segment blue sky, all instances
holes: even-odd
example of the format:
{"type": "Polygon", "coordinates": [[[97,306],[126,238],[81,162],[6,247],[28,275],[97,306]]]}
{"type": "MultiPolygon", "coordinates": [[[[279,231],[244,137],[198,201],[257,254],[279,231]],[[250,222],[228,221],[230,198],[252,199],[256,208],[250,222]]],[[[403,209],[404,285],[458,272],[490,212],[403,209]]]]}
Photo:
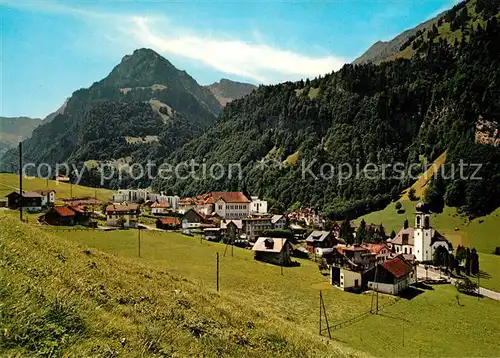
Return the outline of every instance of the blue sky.
{"type": "Polygon", "coordinates": [[[201,84],[209,84],[223,77],[253,83],[270,83],[316,76],[339,69],[344,63],[352,61],[378,40],[389,40],[404,30],[420,23],[451,7],[456,0],[386,0],[293,1],[249,1],[243,2],[189,1],[118,1],[108,2],[100,1],[0,0],[1,24],[1,55],[0,107],[2,116],[22,116],[43,117],[56,109],[78,88],[86,87],[106,76],[124,55],[132,53],[134,49],[144,47],[152,48],[170,60],[177,68],[185,70],[201,84]]]}

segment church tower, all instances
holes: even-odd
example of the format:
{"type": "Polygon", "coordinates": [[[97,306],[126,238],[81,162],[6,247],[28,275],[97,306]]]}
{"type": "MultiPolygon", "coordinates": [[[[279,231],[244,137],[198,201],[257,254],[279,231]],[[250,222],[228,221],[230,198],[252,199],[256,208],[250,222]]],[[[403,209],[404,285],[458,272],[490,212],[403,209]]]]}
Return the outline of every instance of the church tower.
{"type": "Polygon", "coordinates": [[[423,202],[419,202],[416,207],[416,211],[414,233],[414,252],[416,259],[421,262],[428,261],[432,261],[432,250],[431,245],[432,233],[432,229],[430,225],[430,213],[425,203],[423,202]]]}

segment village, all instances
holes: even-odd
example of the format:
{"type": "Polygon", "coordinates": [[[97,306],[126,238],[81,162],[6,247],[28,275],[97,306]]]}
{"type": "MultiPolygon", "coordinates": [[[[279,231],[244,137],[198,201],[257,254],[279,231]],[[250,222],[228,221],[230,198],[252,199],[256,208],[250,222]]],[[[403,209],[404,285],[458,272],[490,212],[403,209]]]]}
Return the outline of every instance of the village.
{"type": "Polygon", "coordinates": [[[294,258],[307,259],[317,262],[320,273],[329,276],[331,285],[348,292],[360,293],[370,290],[391,295],[402,295],[414,285],[423,280],[435,283],[450,283],[449,261],[453,254],[453,246],[444,236],[432,228],[429,210],[424,202],[418,203],[414,215],[414,227],[410,227],[408,220],[403,221],[400,232],[386,237],[382,224],[357,223],[348,220],[329,222],[312,209],[302,209],[286,213],[269,213],[267,200],[241,192],[211,192],[187,198],[156,193],[146,189],[119,189],[110,202],[103,202],[91,197],[75,197],[56,200],[56,190],[41,189],[33,191],[14,191],[7,195],[4,204],[8,209],[40,214],[37,219],[37,224],[49,226],[78,227],[107,231],[135,229],[157,231],[178,231],[188,238],[194,236],[208,241],[237,246],[253,251],[255,259],[266,263],[283,267],[301,266],[294,258]]]}

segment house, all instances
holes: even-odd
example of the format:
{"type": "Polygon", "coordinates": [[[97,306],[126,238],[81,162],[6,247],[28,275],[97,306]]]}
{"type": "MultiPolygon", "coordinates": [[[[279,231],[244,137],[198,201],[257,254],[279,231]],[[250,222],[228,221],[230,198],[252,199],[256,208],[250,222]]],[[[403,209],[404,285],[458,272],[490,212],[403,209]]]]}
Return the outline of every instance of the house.
{"type": "Polygon", "coordinates": [[[344,245],[337,245],[335,248],[336,251],[345,256],[346,259],[354,264],[362,270],[366,270],[375,266],[376,262],[376,254],[373,253],[368,249],[364,247],[357,245],[348,246],[344,245]]]}
{"type": "Polygon", "coordinates": [[[184,215],[181,222],[181,225],[183,233],[190,235],[192,230],[199,229],[201,228],[203,224],[208,224],[208,223],[204,215],[202,215],[197,211],[191,207],[184,215]]]}
{"type": "Polygon", "coordinates": [[[361,292],[366,290],[367,286],[368,280],[367,276],[368,272],[364,272],[360,270],[356,270],[346,267],[334,265],[330,267],[331,273],[331,284],[345,291],[350,292],[361,292]]]}
{"type": "Polygon", "coordinates": [[[403,227],[390,243],[392,250],[397,254],[411,254],[415,255],[415,259],[420,262],[429,262],[433,260],[433,255],[436,249],[440,246],[446,248],[450,254],[453,248],[450,242],[430,225],[430,212],[424,202],[419,202],[416,207],[415,222],[415,228],[410,228],[406,219],[403,227]]]}
{"type": "Polygon", "coordinates": [[[199,213],[205,215],[211,215],[214,210],[213,199],[210,192],[207,194],[199,195],[194,198],[186,198],[180,199],[179,204],[179,210],[178,208],[179,213],[184,214],[191,209],[195,209],[199,213]]]}
{"type": "Polygon", "coordinates": [[[335,235],[335,237],[340,238],[342,235],[342,225],[346,225],[346,229],[354,236],[355,236],[357,228],[357,224],[353,221],[346,221],[344,224],[344,221],[335,221],[332,225],[332,230],[335,235]]]}
{"type": "Polygon", "coordinates": [[[241,192],[217,192],[211,194],[214,199],[214,210],[216,214],[225,219],[241,219],[250,216],[250,207],[251,201],[241,192]]]}
{"type": "Polygon", "coordinates": [[[286,229],[287,225],[287,219],[285,215],[273,215],[271,218],[271,222],[274,230],[282,230],[286,229]]]}
{"type": "Polygon", "coordinates": [[[156,202],[151,205],[151,214],[154,215],[166,215],[170,213],[170,204],[166,201],[162,201],[164,202],[156,202]]]}
{"type": "Polygon", "coordinates": [[[46,213],[39,218],[39,222],[44,222],[50,225],[67,226],[71,226],[75,225],[75,219],[76,215],[74,211],[68,207],[64,206],[54,206],[49,209],[46,213]]]}
{"type": "Polygon", "coordinates": [[[14,191],[6,196],[8,201],[7,206],[11,209],[16,209],[20,208],[22,203],[22,211],[37,212],[42,211],[42,204],[43,196],[38,193],[34,192],[30,192],[24,191],[22,195],[18,191],[14,191]]]}
{"type": "Polygon", "coordinates": [[[221,219],[220,224],[221,234],[232,241],[240,239],[241,235],[243,231],[243,221],[241,220],[229,220],[221,219]]]}
{"type": "Polygon", "coordinates": [[[56,191],[51,189],[46,189],[44,190],[35,190],[35,192],[41,195],[42,195],[42,207],[48,207],[46,208],[53,206],[55,203],[55,197],[56,191]]]}
{"type": "Polygon", "coordinates": [[[179,229],[181,225],[179,220],[177,218],[173,217],[167,217],[165,218],[158,218],[156,221],[156,228],[166,230],[175,230],[179,229]]]}
{"type": "MultiPolygon", "coordinates": [[[[92,213],[93,212],[89,210],[87,206],[83,206],[81,205],[79,206],[73,206],[69,207],[75,214],[75,224],[81,225],[84,226],[90,226],[91,220],[90,220],[92,213]]],[[[94,222],[94,226],[98,226],[96,222],[94,222]]]]}
{"type": "Polygon", "coordinates": [[[325,222],[326,221],[319,216],[314,208],[306,208],[306,209],[302,209],[291,212],[287,216],[290,221],[293,222],[303,223],[306,227],[323,227],[325,222]]]}
{"type": "Polygon", "coordinates": [[[255,253],[254,259],[258,260],[279,265],[287,266],[291,264],[291,254],[293,247],[288,240],[284,238],[259,237],[255,243],[252,249],[255,253]]]}
{"type": "Polygon", "coordinates": [[[57,175],[55,179],[57,182],[68,183],[70,182],[70,178],[66,176],[58,175],[57,175]]]}
{"type": "Polygon", "coordinates": [[[268,205],[267,201],[263,200],[261,200],[256,196],[251,196],[250,213],[251,215],[266,214],[267,214],[268,210],[268,205]]]}
{"type": "Polygon", "coordinates": [[[387,244],[383,243],[378,244],[370,243],[366,243],[360,246],[368,250],[373,254],[374,254],[377,261],[377,263],[384,262],[393,256],[391,249],[387,244]]]}
{"type": "Polygon", "coordinates": [[[335,238],[333,233],[329,231],[314,231],[306,238],[306,248],[310,253],[314,253],[316,248],[329,248],[333,247],[337,244],[337,240],[335,238]]]}
{"type": "Polygon", "coordinates": [[[116,226],[131,227],[135,228],[138,227],[138,217],[140,213],[139,205],[135,204],[111,204],[106,207],[105,211],[107,218],[107,226],[116,226]]]}
{"type": "Polygon", "coordinates": [[[412,276],[414,272],[414,268],[413,265],[405,260],[401,255],[398,256],[378,265],[375,271],[374,279],[368,282],[368,288],[376,290],[376,291],[393,295],[398,295],[412,284],[412,276]]]}
{"type": "Polygon", "coordinates": [[[242,219],[243,227],[243,231],[245,234],[247,239],[251,242],[255,242],[259,236],[262,236],[263,231],[273,229],[272,218],[270,217],[250,217],[242,219]]]}
{"type": "Polygon", "coordinates": [[[222,238],[221,228],[220,228],[214,227],[216,228],[206,228],[202,231],[204,231],[204,236],[206,240],[211,241],[217,242],[221,240],[222,238]]]}
{"type": "Polygon", "coordinates": [[[163,193],[158,194],[156,193],[150,193],[147,199],[153,202],[168,202],[169,206],[172,211],[177,211],[179,207],[179,204],[180,198],[177,196],[164,195],[163,193]]]}

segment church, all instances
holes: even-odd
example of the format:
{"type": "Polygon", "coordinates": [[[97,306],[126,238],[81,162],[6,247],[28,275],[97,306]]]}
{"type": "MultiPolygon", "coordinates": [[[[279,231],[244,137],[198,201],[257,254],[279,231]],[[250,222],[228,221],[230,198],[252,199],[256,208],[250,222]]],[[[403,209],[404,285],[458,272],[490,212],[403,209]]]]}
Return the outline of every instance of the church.
{"type": "Polygon", "coordinates": [[[416,260],[420,262],[425,262],[432,261],[434,252],[440,246],[446,248],[450,254],[453,249],[451,243],[441,234],[433,228],[430,223],[430,212],[424,202],[419,202],[416,207],[415,224],[414,228],[408,227],[408,222],[406,219],[403,227],[394,238],[391,242],[391,247],[396,254],[414,255],[416,260]]]}

